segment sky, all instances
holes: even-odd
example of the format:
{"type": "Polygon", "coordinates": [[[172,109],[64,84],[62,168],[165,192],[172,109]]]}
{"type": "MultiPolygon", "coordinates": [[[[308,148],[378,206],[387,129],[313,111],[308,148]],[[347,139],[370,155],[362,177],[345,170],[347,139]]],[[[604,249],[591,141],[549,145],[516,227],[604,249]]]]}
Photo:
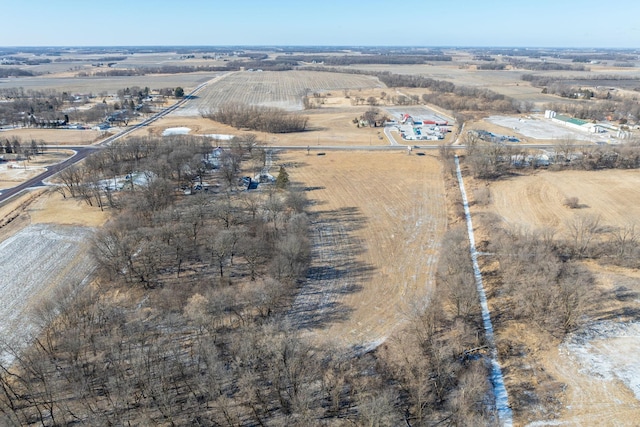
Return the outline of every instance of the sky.
{"type": "Polygon", "coordinates": [[[591,1],[534,0],[476,0],[394,0],[297,0],[182,0],[178,1],[156,0],[0,0],[0,46],[182,46],[186,45],[239,46],[311,46],[453,46],[619,48],[640,48],[640,0],[591,1]]]}

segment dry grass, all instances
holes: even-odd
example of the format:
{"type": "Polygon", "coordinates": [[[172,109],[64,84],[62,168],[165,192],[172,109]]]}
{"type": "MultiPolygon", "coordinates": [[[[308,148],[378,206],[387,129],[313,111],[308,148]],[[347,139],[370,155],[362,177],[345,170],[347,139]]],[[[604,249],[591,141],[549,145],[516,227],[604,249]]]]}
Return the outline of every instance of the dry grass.
{"type": "Polygon", "coordinates": [[[494,201],[493,210],[505,219],[510,224],[527,227],[531,229],[549,227],[555,228],[561,231],[565,223],[578,213],[600,215],[603,223],[612,226],[621,226],[636,221],[640,216],[640,195],[636,190],[640,184],[640,175],[634,170],[608,170],[599,172],[577,171],[566,171],[558,173],[542,171],[534,175],[524,176],[493,183],[490,188],[494,201]],[[564,205],[564,200],[568,197],[577,197],[582,208],[575,210],[568,209],[564,205]]]}
{"type": "MultiPolygon", "coordinates": [[[[542,171],[534,175],[523,176],[490,183],[491,201],[488,207],[474,206],[475,213],[488,212],[497,213],[511,228],[531,230],[554,229],[558,238],[567,236],[567,224],[577,215],[593,215],[601,217],[601,225],[615,227],[627,225],[636,221],[640,214],[640,196],[636,190],[640,182],[640,177],[636,171],[620,170],[609,170],[596,172],[578,171],[549,172],[542,171]],[[564,203],[567,197],[576,197],[581,201],[578,209],[569,209],[564,203]]],[[[640,415],[637,399],[628,385],[606,373],[602,376],[593,377],[593,369],[599,369],[573,353],[556,341],[550,340],[543,341],[524,325],[515,324],[496,333],[498,342],[524,342],[530,363],[529,371],[523,371],[521,366],[512,366],[507,358],[507,388],[529,383],[541,397],[546,393],[545,387],[553,386],[553,398],[558,398],[562,412],[550,414],[538,413],[538,421],[551,418],[555,421],[570,425],[585,425],[589,424],[630,426],[636,425],[640,415]]],[[[591,261],[583,263],[595,277],[596,294],[601,296],[591,310],[592,318],[614,322],[636,321],[633,314],[640,310],[640,305],[637,300],[616,297],[622,289],[625,295],[640,295],[640,273],[636,270],[612,266],[604,266],[591,261]]],[[[600,354],[613,354],[625,351],[628,345],[615,338],[600,337],[598,345],[606,347],[600,354]]],[[[629,378],[627,370],[635,368],[630,358],[629,366],[619,367],[622,378],[629,378]]],[[[630,339],[637,346],[638,336],[630,339]]],[[[591,350],[585,350],[585,355],[589,355],[591,350]]]]}
{"type": "Polygon", "coordinates": [[[88,145],[100,139],[103,132],[94,130],[57,129],[43,129],[26,128],[22,129],[5,130],[0,133],[0,138],[6,138],[19,137],[23,145],[28,146],[33,139],[38,142],[43,141],[48,145],[88,145]]]}
{"type": "Polygon", "coordinates": [[[210,109],[214,109],[226,103],[233,102],[282,108],[289,110],[302,110],[302,96],[311,95],[315,92],[338,91],[345,89],[373,88],[383,86],[375,77],[360,75],[337,73],[305,71],[287,71],[275,72],[271,71],[257,72],[246,72],[234,72],[212,82],[198,94],[198,98],[189,104],[188,108],[181,109],[180,114],[197,115],[210,109]]]}
{"type": "Polygon", "coordinates": [[[103,225],[109,217],[109,211],[101,211],[96,207],[89,207],[85,202],[74,199],[64,199],[61,194],[54,192],[47,192],[30,206],[27,212],[32,224],[45,223],[52,223],[62,225],[68,225],[92,227],[98,227],[103,225]]]}
{"type": "MultiPolygon", "coordinates": [[[[446,210],[441,166],[435,158],[428,156],[409,156],[404,153],[330,152],[324,156],[284,153],[278,161],[289,165],[288,172],[293,181],[308,188],[308,195],[312,202],[314,243],[315,250],[311,268],[311,278],[305,286],[315,286],[319,291],[316,300],[311,302],[298,300],[297,304],[307,304],[310,313],[318,322],[309,324],[314,337],[321,341],[336,341],[342,345],[372,345],[391,335],[416,307],[423,308],[434,285],[435,265],[441,238],[446,228],[446,210]]],[[[301,293],[304,300],[304,287],[301,293]]]]}

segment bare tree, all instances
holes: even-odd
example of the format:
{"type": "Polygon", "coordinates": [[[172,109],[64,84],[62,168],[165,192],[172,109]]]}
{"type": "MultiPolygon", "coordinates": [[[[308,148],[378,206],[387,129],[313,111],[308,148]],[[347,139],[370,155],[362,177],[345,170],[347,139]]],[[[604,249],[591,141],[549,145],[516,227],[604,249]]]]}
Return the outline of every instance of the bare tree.
{"type": "Polygon", "coordinates": [[[639,236],[634,223],[630,223],[620,227],[616,227],[610,232],[611,238],[615,246],[615,255],[619,261],[621,261],[628,257],[631,250],[637,246],[639,240],[639,236]]]}
{"type": "Polygon", "coordinates": [[[580,258],[584,257],[588,255],[593,241],[601,230],[600,221],[600,217],[596,215],[576,215],[566,223],[567,231],[570,238],[574,255],[580,258]]]}
{"type": "Polygon", "coordinates": [[[562,159],[566,162],[571,161],[575,152],[576,141],[570,138],[571,137],[566,137],[561,140],[556,146],[556,154],[561,156],[562,159]]]}

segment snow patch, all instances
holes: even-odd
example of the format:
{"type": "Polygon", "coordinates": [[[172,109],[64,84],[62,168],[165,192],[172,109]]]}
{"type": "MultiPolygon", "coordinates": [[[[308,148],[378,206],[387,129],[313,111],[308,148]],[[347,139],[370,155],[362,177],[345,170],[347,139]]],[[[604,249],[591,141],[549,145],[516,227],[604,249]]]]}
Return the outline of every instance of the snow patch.
{"type": "Polygon", "coordinates": [[[483,323],[485,331],[485,335],[491,356],[490,360],[491,368],[490,378],[493,388],[499,420],[500,424],[505,427],[511,427],[513,423],[512,411],[509,405],[508,396],[501,368],[498,359],[497,350],[494,337],[494,333],[486,296],[483,285],[482,277],[478,262],[478,253],[476,248],[471,215],[468,202],[460,167],[458,156],[456,154],[455,159],[457,178],[461,194],[465,215],[470,247],[470,253],[472,261],[476,285],[480,300],[481,306],[483,323]]]}
{"type": "Polygon", "coordinates": [[[206,134],[205,137],[209,137],[218,140],[230,140],[235,137],[233,135],[221,134],[206,134]]]}
{"type": "Polygon", "coordinates": [[[84,250],[83,242],[93,233],[90,228],[73,226],[57,226],[46,224],[34,224],[28,226],[0,243],[0,310],[0,363],[10,363],[13,357],[4,345],[17,350],[39,332],[38,323],[32,316],[31,308],[43,297],[57,297],[55,289],[59,284],[70,283],[80,286],[94,268],[94,264],[88,251],[84,250]]]}
{"type": "Polygon", "coordinates": [[[640,360],[637,356],[640,352],[640,322],[624,323],[619,323],[608,321],[604,321],[593,324],[581,331],[571,334],[568,339],[562,344],[560,349],[563,354],[577,362],[580,367],[580,372],[593,377],[601,381],[612,381],[619,380],[631,390],[639,401],[640,399],[640,360]]]}
{"type": "Polygon", "coordinates": [[[169,128],[165,129],[162,133],[162,136],[180,135],[184,135],[188,134],[191,130],[190,128],[186,127],[175,127],[173,128],[169,128]]]}

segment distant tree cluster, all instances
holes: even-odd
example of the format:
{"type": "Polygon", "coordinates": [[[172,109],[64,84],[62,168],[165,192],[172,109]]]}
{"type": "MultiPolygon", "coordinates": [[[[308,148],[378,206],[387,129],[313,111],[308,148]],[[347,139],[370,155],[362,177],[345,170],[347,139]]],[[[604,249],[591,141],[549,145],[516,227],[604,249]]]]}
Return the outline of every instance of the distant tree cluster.
{"type": "Polygon", "coordinates": [[[238,103],[229,103],[219,107],[216,111],[203,114],[203,116],[239,129],[247,129],[272,133],[283,133],[300,132],[305,130],[308,122],[308,117],[298,114],[290,113],[285,110],[273,107],[268,107],[238,103]]]}
{"type": "Polygon", "coordinates": [[[530,61],[523,61],[518,59],[512,58],[507,58],[513,67],[523,69],[535,71],[590,71],[589,68],[579,64],[566,64],[548,61],[538,61],[534,62],[530,61]]]}
{"type": "MultiPolygon", "coordinates": [[[[21,88],[0,89],[0,98],[4,98],[5,102],[0,102],[0,125],[10,125],[28,127],[54,128],[71,123],[94,123],[104,121],[111,112],[120,111],[129,118],[140,113],[150,112],[148,97],[151,91],[148,87],[142,88],[135,86],[117,90],[117,101],[107,103],[105,98],[86,109],[87,104],[95,102],[96,97],[93,93],[78,95],[52,90],[25,90],[21,88]],[[127,110],[126,115],[123,110],[127,110]]],[[[175,88],[164,88],[157,91],[163,96],[174,96],[175,88]]]]}
{"type": "Polygon", "coordinates": [[[485,63],[481,64],[478,64],[477,67],[478,70],[505,70],[506,68],[506,64],[502,63],[485,63]]]}
{"type": "Polygon", "coordinates": [[[275,60],[283,60],[287,59],[302,62],[313,63],[322,63],[329,66],[341,66],[363,64],[423,64],[430,61],[452,61],[452,57],[447,55],[418,54],[379,54],[375,55],[367,54],[365,55],[344,55],[340,56],[332,55],[290,55],[278,57],[275,60]]]}
{"type": "Polygon", "coordinates": [[[27,70],[23,70],[18,68],[10,68],[0,67],[0,78],[17,77],[30,76],[35,75],[31,72],[27,70]]]}
{"type": "Polygon", "coordinates": [[[70,98],[68,94],[59,92],[52,90],[45,90],[37,91],[20,88],[13,88],[0,90],[0,96],[8,101],[0,103],[0,124],[20,125],[25,126],[48,127],[64,121],[64,113],[61,111],[64,105],[69,105],[70,98]]]}

